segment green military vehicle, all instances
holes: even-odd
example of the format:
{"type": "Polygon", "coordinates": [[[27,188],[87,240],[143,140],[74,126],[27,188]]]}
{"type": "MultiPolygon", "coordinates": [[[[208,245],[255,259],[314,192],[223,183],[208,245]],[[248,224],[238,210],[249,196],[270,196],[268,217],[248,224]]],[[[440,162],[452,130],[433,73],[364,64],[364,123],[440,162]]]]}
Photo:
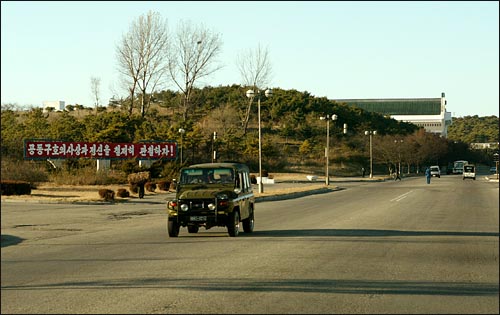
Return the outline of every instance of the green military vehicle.
{"type": "Polygon", "coordinates": [[[192,165],[181,169],[176,189],[176,198],[168,202],[168,233],[170,237],[177,237],[181,227],[187,227],[189,233],[197,233],[200,227],[207,229],[217,226],[227,227],[229,235],[234,237],[239,235],[241,221],[244,233],[252,233],[254,228],[254,207],[255,199],[252,189],[250,178],[249,169],[245,164],[237,163],[208,163],[192,165]]]}

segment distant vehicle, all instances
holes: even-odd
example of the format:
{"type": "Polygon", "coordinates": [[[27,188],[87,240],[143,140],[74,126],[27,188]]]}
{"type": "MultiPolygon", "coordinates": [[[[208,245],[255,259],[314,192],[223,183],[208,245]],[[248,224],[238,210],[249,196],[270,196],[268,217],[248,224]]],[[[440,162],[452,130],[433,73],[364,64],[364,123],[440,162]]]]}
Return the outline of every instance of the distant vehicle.
{"type": "Polygon", "coordinates": [[[494,174],[498,173],[497,172],[496,166],[492,166],[490,169],[490,173],[494,174]]]}
{"type": "Polygon", "coordinates": [[[463,175],[463,180],[465,180],[467,178],[471,178],[474,180],[476,179],[475,168],[475,166],[471,164],[466,164],[465,166],[464,164],[463,175]]]}
{"type": "Polygon", "coordinates": [[[431,166],[430,168],[430,172],[432,177],[436,177],[440,178],[440,167],[438,166],[431,166]]]}
{"type": "Polygon", "coordinates": [[[464,165],[468,164],[468,161],[464,160],[456,160],[458,161],[454,161],[453,166],[453,174],[463,174],[464,170],[464,165]]]}

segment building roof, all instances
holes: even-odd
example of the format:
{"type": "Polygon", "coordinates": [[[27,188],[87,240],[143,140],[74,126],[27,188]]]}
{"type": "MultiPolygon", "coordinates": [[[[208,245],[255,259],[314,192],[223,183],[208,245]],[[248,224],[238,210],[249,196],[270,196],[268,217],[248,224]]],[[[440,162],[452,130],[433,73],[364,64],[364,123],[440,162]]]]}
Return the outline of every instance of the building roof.
{"type": "Polygon", "coordinates": [[[441,115],[441,98],[413,98],[403,99],[399,99],[340,99],[334,100],[338,103],[344,103],[350,106],[355,106],[367,111],[379,113],[383,115],[441,115]]]}

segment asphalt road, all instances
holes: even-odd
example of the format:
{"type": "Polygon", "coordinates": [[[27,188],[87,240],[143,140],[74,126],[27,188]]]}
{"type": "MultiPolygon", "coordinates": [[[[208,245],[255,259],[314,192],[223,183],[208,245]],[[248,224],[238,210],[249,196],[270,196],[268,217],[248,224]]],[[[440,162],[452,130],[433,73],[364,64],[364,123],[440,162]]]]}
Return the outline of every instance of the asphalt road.
{"type": "Polygon", "coordinates": [[[466,314],[499,313],[499,182],[463,180],[458,176],[441,176],[426,184],[424,178],[406,178],[401,181],[350,183],[342,184],[344,190],[282,201],[257,203],[255,232],[231,239],[224,228],[215,228],[190,235],[184,227],[178,238],[169,238],[166,229],[166,213],[164,204],[144,203],[106,205],[86,205],[2,203],[1,313],[309,313],[461,313],[466,314]]]}

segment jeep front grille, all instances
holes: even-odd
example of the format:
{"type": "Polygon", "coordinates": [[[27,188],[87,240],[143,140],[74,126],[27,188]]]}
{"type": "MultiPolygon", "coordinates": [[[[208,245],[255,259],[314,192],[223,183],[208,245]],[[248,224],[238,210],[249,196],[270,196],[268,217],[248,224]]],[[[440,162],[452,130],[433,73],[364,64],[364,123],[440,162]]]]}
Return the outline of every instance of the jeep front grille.
{"type": "Polygon", "coordinates": [[[185,204],[189,206],[188,212],[201,212],[210,211],[208,207],[208,206],[211,202],[212,204],[216,201],[213,199],[199,199],[195,200],[180,200],[179,204],[185,204]]]}

